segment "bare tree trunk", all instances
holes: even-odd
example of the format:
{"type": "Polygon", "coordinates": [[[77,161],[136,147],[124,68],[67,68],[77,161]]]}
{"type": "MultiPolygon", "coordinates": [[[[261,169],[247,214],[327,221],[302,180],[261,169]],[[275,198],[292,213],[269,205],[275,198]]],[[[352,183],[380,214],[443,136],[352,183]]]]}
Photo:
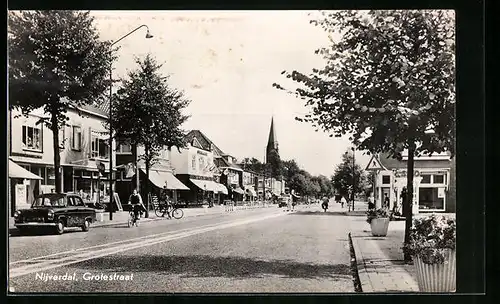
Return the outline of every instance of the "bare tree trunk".
{"type": "MultiPolygon", "coordinates": [[[[59,137],[59,130],[57,120],[57,113],[51,112],[51,128],[53,135],[53,144],[54,160],[55,182],[55,193],[62,193],[62,187],[61,183],[62,179],[60,170],[61,170],[60,160],[59,137]]],[[[43,133],[43,126],[41,129],[43,133]]],[[[40,135],[43,136],[43,134],[40,135]]]]}
{"type": "MultiPolygon", "coordinates": [[[[406,219],[405,226],[405,231],[404,244],[409,244],[410,238],[410,230],[412,226],[412,217],[413,209],[412,211],[413,201],[413,192],[414,190],[413,188],[414,164],[415,144],[412,140],[409,144],[408,154],[407,169],[407,198],[405,203],[403,207],[403,212],[406,219]]],[[[404,256],[404,260],[407,264],[413,259],[405,251],[404,256]]]]}

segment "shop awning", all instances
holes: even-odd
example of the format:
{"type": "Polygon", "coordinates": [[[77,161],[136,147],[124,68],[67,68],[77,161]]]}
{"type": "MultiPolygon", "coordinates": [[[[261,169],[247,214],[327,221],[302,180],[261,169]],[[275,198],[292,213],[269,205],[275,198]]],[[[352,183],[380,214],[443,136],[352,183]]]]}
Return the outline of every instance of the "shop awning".
{"type": "Polygon", "coordinates": [[[9,159],[9,177],[12,178],[27,179],[38,180],[42,180],[42,178],[37,175],[36,175],[20,166],[13,161],[9,159]]]}
{"type": "MultiPolygon", "coordinates": [[[[164,188],[165,185],[167,189],[176,190],[188,190],[190,189],[186,186],[180,181],[170,172],[162,171],[150,170],[149,174],[149,178],[152,183],[156,186],[160,188],[164,188]]],[[[141,170],[146,174],[146,170],[142,169],[141,170]]]]}
{"type": "Polygon", "coordinates": [[[207,191],[218,192],[218,188],[215,182],[213,181],[208,180],[204,180],[190,179],[190,181],[202,190],[207,191]]]}
{"type": "Polygon", "coordinates": [[[222,193],[227,195],[228,193],[227,187],[225,185],[215,182],[215,184],[219,193],[222,193]]]}
{"type": "Polygon", "coordinates": [[[242,190],[244,189],[242,189],[238,187],[239,188],[232,189],[232,191],[240,194],[244,194],[246,193],[242,190]]]}
{"type": "Polygon", "coordinates": [[[245,189],[247,193],[251,194],[249,195],[256,197],[254,196],[258,196],[257,195],[254,189],[247,187],[245,189]]]}

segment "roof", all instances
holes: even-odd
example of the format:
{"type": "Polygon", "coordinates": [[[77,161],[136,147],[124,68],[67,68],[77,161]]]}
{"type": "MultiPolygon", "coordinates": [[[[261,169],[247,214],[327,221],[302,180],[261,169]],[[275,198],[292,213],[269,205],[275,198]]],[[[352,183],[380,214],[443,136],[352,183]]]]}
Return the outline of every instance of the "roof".
{"type": "Polygon", "coordinates": [[[274,120],[272,116],[268,141],[267,148],[268,154],[269,152],[269,151],[273,149],[277,151],[278,151],[278,143],[275,129],[274,124],[274,120]]]}
{"type": "Polygon", "coordinates": [[[230,163],[224,158],[218,158],[220,159],[214,160],[214,162],[219,168],[224,167],[230,168],[238,170],[243,170],[238,164],[230,163]]]}
{"type": "Polygon", "coordinates": [[[191,143],[193,139],[196,138],[198,142],[199,142],[203,149],[214,152],[214,157],[226,155],[223,151],[219,148],[204,134],[199,130],[192,130],[185,135],[185,140],[191,143]]]}
{"type": "MultiPolygon", "coordinates": [[[[451,160],[440,157],[437,157],[433,159],[431,155],[431,157],[426,157],[421,159],[417,158],[414,159],[415,163],[414,168],[444,168],[452,166],[451,160]]],[[[390,157],[388,153],[381,153],[379,156],[380,163],[389,170],[396,169],[407,169],[407,163],[406,159],[400,161],[396,159],[390,157]]]]}

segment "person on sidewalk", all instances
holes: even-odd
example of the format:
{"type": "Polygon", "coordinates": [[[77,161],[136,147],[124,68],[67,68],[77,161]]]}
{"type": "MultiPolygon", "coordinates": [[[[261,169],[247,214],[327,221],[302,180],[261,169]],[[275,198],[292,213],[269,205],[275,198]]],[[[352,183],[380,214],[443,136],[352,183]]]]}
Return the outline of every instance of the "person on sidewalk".
{"type": "Polygon", "coordinates": [[[341,208],[344,208],[344,204],[348,203],[347,202],[344,196],[341,196],[340,200],[341,204],[341,208]]]}
{"type": "Polygon", "coordinates": [[[128,203],[132,205],[132,210],[134,214],[134,223],[135,223],[137,227],[138,225],[137,221],[140,219],[140,215],[141,213],[146,211],[146,209],[144,205],[141,197],[138,193],[136,189],[134,189],[132,194],[130,195],[128,203]]]}
{"type": "Polygon", "coordinates": [[[375,205],[373,201],[373,199],[370,195],[370,197],[368,197],[368,209],[371,210],[375,209],[375,205]]]}
{"type": "Polygon", "coordinates": [[[322,199],[323,201],[321,207],[322,205],[322,209],[324,210],[325,213],[328,209],[328,207],[329,201],[327,197],[323,197],[322,199]]]}
{"type": "Polygon", "coordinates": [[[387,193],[385,193],[384,200],[384,208],[389,209],[390,201],[387,193]]]}

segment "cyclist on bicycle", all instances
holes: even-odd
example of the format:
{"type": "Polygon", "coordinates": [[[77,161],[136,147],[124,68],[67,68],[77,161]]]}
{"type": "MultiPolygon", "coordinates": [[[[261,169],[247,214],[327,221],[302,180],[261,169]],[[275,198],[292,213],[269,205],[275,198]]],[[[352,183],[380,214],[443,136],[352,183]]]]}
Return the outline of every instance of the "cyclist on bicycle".
{"type": "Polygon", "coordinates": [[[165,185],[161,194],[161,203],[164,204],[165,208],[165,212],[162,216],[164,217],[166,213],[168,217],[168,219],[171,219],[171,213],[170,215],[173,206],[172,205],[169,197],[167,193],[167,189],[165,185]]]}
{"type": "Polygon", "coordinates": [[[140,214],[142,214],[142,212],[146,211],[146,209],[143,204],[141,196],[138,193],[136,189],[134,189],[132,194],[130,195],[128,203],[133,205],[132,206],[132,210],[134,214],[134,223],[136,223],[140,218],[140,214]]]}

